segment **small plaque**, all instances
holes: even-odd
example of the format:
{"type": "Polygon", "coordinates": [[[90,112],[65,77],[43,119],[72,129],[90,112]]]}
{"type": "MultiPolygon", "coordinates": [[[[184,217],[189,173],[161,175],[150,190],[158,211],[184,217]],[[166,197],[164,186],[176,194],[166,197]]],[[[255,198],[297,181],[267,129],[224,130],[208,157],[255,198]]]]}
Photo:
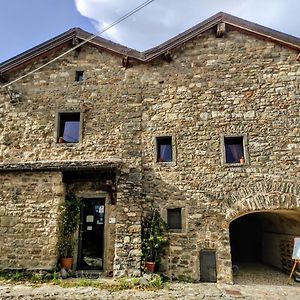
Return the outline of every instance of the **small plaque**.
{"type": "Polygon", "coordinates": [[[116,222],[116,218],[115,217],[111,217],[110,219],[109,217],[109,224],[115,224],[116,222]]]}
{"type": "Polygon", "coordinates": [[[87,226],[87,231],[92,231],[93,227],[91,226],[87,226]]]}
{"type": "Polygon", "coordinates": [[[104,205],[101,205],[99,208],[99,213],[104,213],[104,205]]]}
{"type": "Polygon", "coordinates": [[[94,216],[92,215],[87,215],[86,218],[86,222],[90,222],[88,223],[93,222],[94,222],[94,216]]]}

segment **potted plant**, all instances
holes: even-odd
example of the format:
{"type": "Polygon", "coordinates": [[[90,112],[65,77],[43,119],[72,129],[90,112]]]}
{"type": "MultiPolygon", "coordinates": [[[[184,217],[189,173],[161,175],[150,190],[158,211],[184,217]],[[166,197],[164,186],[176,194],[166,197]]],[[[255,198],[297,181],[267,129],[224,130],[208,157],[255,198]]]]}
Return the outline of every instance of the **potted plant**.
{"type": "Polygon", "coordinates": [[[168,245],[168,236],[167,238],[168,228],[166,222],[162,219],[158,211],[154,210],[151,214],[144,218],[142,225],[142,256],[144,263],[145,261],[145,266],[150,272],[154,272],[159,266],[161,262],[161,258],[165,253],[166,246],[168,245]]]}
{"type": "Polygon", "coordinates": [[[73,264],[73,255],[75,242],[74,241],[74,235],[78,227],[80,218],[81,198],[76,197],[74,193],[71,192],[66,194],[65,200],[62,204],[60,214],[59,227],[58,250],[60,259],[61,267],[67,269],[71,269],[73,264]]]}

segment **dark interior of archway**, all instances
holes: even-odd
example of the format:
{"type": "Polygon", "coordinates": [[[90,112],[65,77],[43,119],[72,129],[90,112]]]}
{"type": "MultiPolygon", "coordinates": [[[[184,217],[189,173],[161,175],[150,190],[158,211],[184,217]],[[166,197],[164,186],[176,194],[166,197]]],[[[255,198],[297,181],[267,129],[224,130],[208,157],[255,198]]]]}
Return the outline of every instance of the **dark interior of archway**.
{"type": "MultiPolygon", "coordinates": [[[[280,284],[286,282],[286,274],[290,274],[293,263],[292,256],[294,237],[300,237],[300,210],[275,210],[267,212],[268,211],[250,213],[232,221],[229,228],[230,232],[230,241],[233,269],[234,283],[244,284],[256,282],[266,282],[264,283],[276,282],[280,284]]],[[[300,267],[298,271],[300,275],[300,267]]]]}
{"type": "MultiPolygon", "coordinates": [[[[266,282],[273,281],[277,274],[289,274],[293,265],[292,255],[294,238],[300,236],[300,210],[274,210],[267,212],[268,211],[250,213],[232,221],[229,228],[230,232],[230,240],[232,264],[237,266],[233,269],[236,273],[235,280],[239,280],[240,283],[247,278],[252,282],[255,280],[266,280],[266,282]],[[271,280],[268,281],[268,275],[271,280]]],[[[277,276],[281,284],[286,278],[277,276]]],[[[300,275],[300,267],[298,271],[300,275]]]]}
{"type": "Polygon", "coordinates": [[[257,214],[251,214],[244,217],[234,220],[230,225],[230,238],[232,261],[233,264],[237,264],[245,262],[261,262],[262,232],[262,222],[257,214]]]}

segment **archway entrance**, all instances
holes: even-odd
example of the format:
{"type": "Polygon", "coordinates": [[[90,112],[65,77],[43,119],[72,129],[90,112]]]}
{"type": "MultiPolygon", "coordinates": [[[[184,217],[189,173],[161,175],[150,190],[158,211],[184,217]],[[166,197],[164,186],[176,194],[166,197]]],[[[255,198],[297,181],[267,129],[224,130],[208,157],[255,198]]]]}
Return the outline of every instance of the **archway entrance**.
{"type": "Polygon", "coordinates": [[[265,211],[250,213],[240,217],[232,221],[229,228],[230,232],[231,255],[234,274],[234,281],[240,283],[253,283],[258,282],[275,283],[282,284],[286,283],[287,275],[290,271],[293,262],[291,258],[292,254],[294,237],[300,237],[300,210],[277,210],[275,211],[265,211]]]}

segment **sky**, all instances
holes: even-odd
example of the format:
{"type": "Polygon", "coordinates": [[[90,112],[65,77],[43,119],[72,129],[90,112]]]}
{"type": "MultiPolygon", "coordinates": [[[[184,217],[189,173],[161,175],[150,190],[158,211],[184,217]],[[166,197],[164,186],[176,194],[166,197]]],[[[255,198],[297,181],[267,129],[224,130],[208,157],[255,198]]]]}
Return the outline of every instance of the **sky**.
{"type": "MultiPolygon", "coordinates": [[[[105,32],[101,36],[131,48],[143,51],[156,46],[202,21],[218,12],[222,11],[300,38],[300,0],[212,0],[208,1],[202,0],[155,0],[137,13],[105,32]]],[[[0,32],[1,36],[0,51],[0,63],[74,27],[79,27],[91,33],[99,32],[105,27],[145,1],[146,0],[0,0],[0,32]]]]}

